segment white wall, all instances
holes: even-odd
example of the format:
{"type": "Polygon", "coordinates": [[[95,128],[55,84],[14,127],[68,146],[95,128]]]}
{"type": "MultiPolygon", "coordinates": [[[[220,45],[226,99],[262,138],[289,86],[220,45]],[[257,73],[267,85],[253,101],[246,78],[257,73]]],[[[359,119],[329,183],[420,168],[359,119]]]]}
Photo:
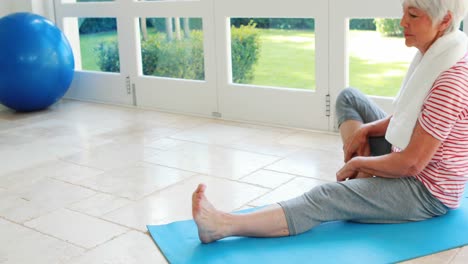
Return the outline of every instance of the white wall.
{"type": "Polygon", "coordinates": [[[53,0],[1,0],[0,7],[0,17],[16,12],[30,12],[41,15],[48,18],[53,21],[56,19],[54,19],[53,4],[53,0]]]}
{"type": "Polygon", "coordinates": [[[10,13],[11,13],[12,7],[12,2],[13,4],[14,0],[3,0],[0,5],[0,17],[2,17],[10,13]]]}
{"type": "Polygon", "coordinates": [[[31,6],[30,8],[31,12],[41,15],[49,19],[54,22],[55,22],[54,12],[53,5],[53,0],[26,0],[27,2],[31,2],[31,6]]]}
{"type": "Polygon", "coordinates": [[[31,0],[11,0],[12,4],[12,11],[15,12],[30,12],[31,10],[31,0]]]}

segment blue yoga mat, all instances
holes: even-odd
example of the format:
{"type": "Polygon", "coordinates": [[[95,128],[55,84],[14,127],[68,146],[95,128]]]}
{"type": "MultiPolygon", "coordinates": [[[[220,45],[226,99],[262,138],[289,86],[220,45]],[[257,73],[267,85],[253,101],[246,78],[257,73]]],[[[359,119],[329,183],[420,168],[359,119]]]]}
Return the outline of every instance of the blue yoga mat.
{"type": "Polygon", "coordinates": [[[403,261],[463,246],[468,244],[468,191],[467,189],[460,209],[452,210],[446,215],[424,221],[399,224],[361,224],[341,221],[325,223],[303,234],[296,236],[277,238],[244,238],[236,237],[228,238],[209,244],[203,244],[199,241],[196,227],[193,220],[181,221],[165,225],[148,225],[147,227],[157,245],[170,263],[258,263],[391,263],[403,261]]]}

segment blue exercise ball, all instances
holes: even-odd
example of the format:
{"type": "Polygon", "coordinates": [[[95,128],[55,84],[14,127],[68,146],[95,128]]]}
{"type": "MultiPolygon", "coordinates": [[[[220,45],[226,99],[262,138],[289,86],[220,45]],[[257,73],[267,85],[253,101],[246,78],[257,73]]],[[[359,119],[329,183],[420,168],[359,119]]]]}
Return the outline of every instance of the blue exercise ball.
{"type": "Polygon", "coordinates": [[[69,88],[74,74],[74,59],[71,47],[64,34],[50,20],[35,14],[23,12],[8,15],[0,19],[0,103],[17,111],[26,112],[44,109],[53,104],[63,97],[69,88]]]}

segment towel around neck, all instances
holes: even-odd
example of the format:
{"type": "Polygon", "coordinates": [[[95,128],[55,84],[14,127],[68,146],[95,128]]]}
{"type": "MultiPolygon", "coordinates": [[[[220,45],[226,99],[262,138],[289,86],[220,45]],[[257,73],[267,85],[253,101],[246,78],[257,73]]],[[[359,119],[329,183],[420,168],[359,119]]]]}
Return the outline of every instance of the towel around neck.
{"type": "Polygon", "coordinates": [[[468,38],[466,34],[460,31],[456,31],[445,35],[436,40],[423,56],[419,50],[410,65],[409,69],[401,87],[400,91],[393,103],[395,109],[386,132],[385,138],[394,146],[402,150],[406,148],[409,142],[418,118],[420,114],[423,103],[434,83],[440,74],[449,69],[457,62],[464,57],[468,49],[468,38]]]}

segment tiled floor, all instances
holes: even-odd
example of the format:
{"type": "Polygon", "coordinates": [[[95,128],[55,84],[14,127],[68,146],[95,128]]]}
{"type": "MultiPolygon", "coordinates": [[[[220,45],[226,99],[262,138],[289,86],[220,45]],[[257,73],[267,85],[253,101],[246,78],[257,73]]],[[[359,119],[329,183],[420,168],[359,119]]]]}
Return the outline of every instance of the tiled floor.
{"type": "MultiPolygon", "coordinates": [[[[20,264],[25,263],[124,264],[167,263],[146,232],[145,224],[159,224],[191,218],[191,193],[200,181],[208,185],[207,195],[218,208],[228,211],[262,205],[289,198],[320,184],[334,180],[335,171],[341,167],[341,142],[337,135],[269,127],[97,104],[65,100],[45,111],[27,114],[16,114],[8,110],[0,110],[0,263],[20,264]]],[[[468,263],[468,246],[415,260],[408,263],[468,263]]]]}

